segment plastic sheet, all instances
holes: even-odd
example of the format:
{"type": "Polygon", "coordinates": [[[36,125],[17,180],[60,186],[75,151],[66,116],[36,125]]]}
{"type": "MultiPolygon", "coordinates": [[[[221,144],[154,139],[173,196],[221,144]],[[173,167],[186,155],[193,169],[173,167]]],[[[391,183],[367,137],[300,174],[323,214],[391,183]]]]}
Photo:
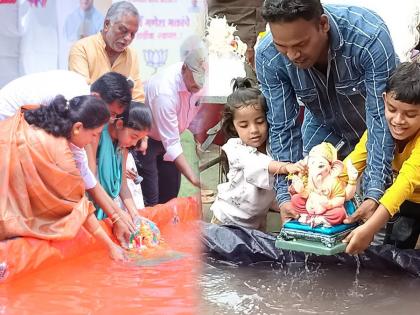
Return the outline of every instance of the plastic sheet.
{"type": "Polygon", "coordinates": [[[196,313],[198,302],[198,289],[197,278],[199,274],[201,257],[200,226],[197,219],[202,215],[195,198],[177,198],[165,204],[143,210],[139,213],[157,223],[164,240],[164,246],[147,250],[141,255],[130,255],[131,259],[128,263],[113,262],[108,256],[107,250],[101,246],[85,231],[81,230],[75,239],[69,241],[55,242],[21,238],[0,242],[0,265],[7,266],[3,271],[3,283],[0,283],[0,313],[11,314],[25,314],[30,312],[55,314],[61,312],[75,314],[90,314],[94,313],[109,314],[169,313],[174,314],[196,313]]]}
{"type": "MultiPolygon", "coordinates": [[[[206,223],[202,223],[202,240],[204,247],[204,251],[217,259],[247,265],[259,262],[268,261],[283,263],[313,261],[329,264],[335,264],[339,263],[350,264],[356,264],[355,259],[351,256],[344,253],[333,256],[328,256],[306,255],[301,252],[296,252],[274,248],[276,236],[256,230],[249,229],[236,226],[224,225],[217,225],[206,223]]],[[[389,245],[371,246],[361,255],[359,255],[362,267],[375,269],[388,268],[395,268],[403,270],[420,278],[420,250],[401,250],[389,245]]]]}

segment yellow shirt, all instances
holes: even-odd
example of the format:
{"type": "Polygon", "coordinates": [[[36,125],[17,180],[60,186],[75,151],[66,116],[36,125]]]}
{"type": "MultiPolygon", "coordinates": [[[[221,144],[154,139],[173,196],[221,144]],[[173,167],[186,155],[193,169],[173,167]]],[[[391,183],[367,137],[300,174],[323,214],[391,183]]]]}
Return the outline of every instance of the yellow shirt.
{"type": "Polygon", "coordinates": [[[134,87],[132,95],[134,101],[144,102],[144,92],[139,70],[139,64],[137,54],[134,50],[128,47],[120,54],[112,65],[106,53],[105,48],[106,45],[101,33],[99,33],[94,35],[84,38],[76,42],[71,48],[69,56],[69,70],[75,71],[87,78],[88,84],[91,84],[101,76],[106,73],[111,71],[119,73],[129,78],[134,81],[134,87]]]}
{"type": "MultiPolygon", "coordinates": [[[[420,203],[420,130],[415,137],[410,141],[407,144],[402,152],[396,152],[392,164],[393,171],[395,180],[391,186],[385,192],[383,196],[379,201],[388,211],[392,217],[394,215],[399,211],[399,208],[404,201],[408,200],[415,203],[420,203]]],[[[346,159],[351,158],[354,165],[360,174],[366,166],[367,153],[366,149],[367,133],[365,132],[353,151],[346,159]]]]}

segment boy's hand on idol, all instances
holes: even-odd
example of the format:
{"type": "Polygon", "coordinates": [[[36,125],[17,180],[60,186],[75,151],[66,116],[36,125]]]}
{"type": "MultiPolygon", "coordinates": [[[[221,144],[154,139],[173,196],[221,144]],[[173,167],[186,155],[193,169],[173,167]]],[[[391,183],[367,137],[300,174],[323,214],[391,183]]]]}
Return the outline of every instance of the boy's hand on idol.
{"type": "Polygon", "coordinates": [[[354,213],[343,221],[343,223],[348,224],[349,224],[360,221],[365,222],[372,216],[376,209],[377,209],[378,205],[373,199],[367,199],[362,202],[362,203],[354,213]]]}
{"type": "Polygon", "coordinates": [[[358,172],[356,168],[354,166],[350,158],[346,161],[347,174],[350,181],[351,180],[357,180],[358,176],[358,172]]]}
{"type": "Polygon", "coordinates": [[[351,232],[343,241],[343,242],[348,244],[346,248],[345,252],[349,254],[354,255],[358,254],[362,252],[369,246],[372,241],[374,237],[375,232],[371,230],[368,225],[365,224],[358,227],[351,232]]]}
{"type": "Polygon", "coordinates": [[[296,219],[300,216],[299,215],[296,210],[293,206],[291,202],[289,202],[291,201],[283,203],[280,207],[280,209],[281,219],[283,224],[291,220],[292,219],[296,219]]]}

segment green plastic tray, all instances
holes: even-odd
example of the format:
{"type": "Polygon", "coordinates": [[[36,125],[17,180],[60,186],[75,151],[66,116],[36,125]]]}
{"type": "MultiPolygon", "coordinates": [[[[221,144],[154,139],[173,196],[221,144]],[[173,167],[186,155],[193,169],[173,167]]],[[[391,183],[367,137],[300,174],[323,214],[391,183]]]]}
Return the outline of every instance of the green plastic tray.
{"type": "Polygon", "coordinates": [[[335,245],[331,247],[326,246],[320,242],[304,240],[305,239],[289,240],[284,240],[280,238],[276,238],[275,247],[280,249],[298,251],[316,254],[319,255],[334,255],[339,253],[344,252],[347,244],[340,242],[335,245]]]}

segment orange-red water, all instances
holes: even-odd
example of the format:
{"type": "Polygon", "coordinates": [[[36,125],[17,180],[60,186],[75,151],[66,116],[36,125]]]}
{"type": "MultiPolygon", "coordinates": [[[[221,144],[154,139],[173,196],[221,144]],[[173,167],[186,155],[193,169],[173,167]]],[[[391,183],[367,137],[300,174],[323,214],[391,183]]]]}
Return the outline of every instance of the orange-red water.
{"type": "Polygon", "coordinates": [[[198,304],[199,290],[197,280],[200,267],[199,228],[196,222],[190,221],[167,226],[161,231],[166,242],[171,250],[165,251],[165,255],[156,257],[150,257],[145,260],[134,260],[127,264],[117,263],[111,260],[105,250],[99,249],[93,252],[88,252],[75,258],[62,261],[56,264],[25,275],[0,286],[0,314],[134,314],[197,314],[196,308],[198,304]]]}

